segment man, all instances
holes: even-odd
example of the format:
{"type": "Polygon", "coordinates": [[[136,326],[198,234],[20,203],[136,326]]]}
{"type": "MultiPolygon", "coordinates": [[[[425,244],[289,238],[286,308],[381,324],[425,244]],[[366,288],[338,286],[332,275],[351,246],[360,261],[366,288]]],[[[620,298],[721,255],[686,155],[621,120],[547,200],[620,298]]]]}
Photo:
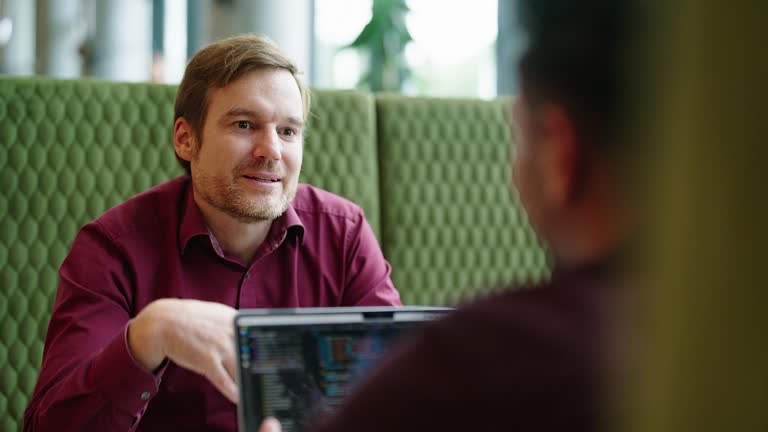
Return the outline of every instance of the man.
{"type": "Polygon", "coordinates": [[[25,430],[235,430],[237,390],[234,380],[233,318],[237,308],[378,305],[400,305],[399,297],[390,280],[390,269],[359,207],[330,193],[297,182],[302,161],[304,123],[309,110],[309,92],[298,79],[296,66],[268,39],[247,35],[217,42],[203,49],[190,61],[177,94],[174,133],[174,151],[188,175],[153,188],[112,209],[80,231],[60,271],[60,284],[47,335],[41,373],[33,397],[25,413],[25,430]]]}
{"type": "MultiPolygon", "coordinates": [[[[628,236],[630,221],[624,210],[622,184],[620,119],[623,103],[621,58],[628,43],[629,0],[520,0],[520,16],[528,37],[528,46],[520,64],[522,91],[513,111],[518,130],[513,166],[516,185],[531,222],[556,259],[552,280],[532,289],[503,292],[462,308],[443,320],[432,323],[383,362],[330,419],[320,419],[313,432],[433,430],[438,431],[586,431],[599,429],[605,407],[601,404],[611,368],[609,343],[612,314],[622,297],[617,267],[628,236]]],[[[279,430],[279,424],[271,418],[262,425],[262,431],[279,430]]]]}

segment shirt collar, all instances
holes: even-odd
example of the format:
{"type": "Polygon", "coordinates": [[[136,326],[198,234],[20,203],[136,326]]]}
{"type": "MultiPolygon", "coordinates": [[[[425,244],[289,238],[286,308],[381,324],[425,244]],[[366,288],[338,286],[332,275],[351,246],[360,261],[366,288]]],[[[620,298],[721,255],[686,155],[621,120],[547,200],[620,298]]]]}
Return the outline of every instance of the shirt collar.
{"type": "MultiPolygon", "coordinates": [[[[212,235],[209,231],[201,211],[194,200],[192,184],[190,180],[184,194],[183,207],[178,239],[179,254],[183,254],[192,238],[202,235],[212,235]]],[[[297,236],[299,244],[303,244],[305,226],[292,204],[289,204],[287,210],[273,222],[268,238],[276,239],[280,243],[286,239],[289,232],[297,236]]]]}
{"type": "Polygon", "coordinates": [[[275,233],[278,237],[279,242],[284,241],[289,233],[297,236],[299,244],[303,244],[305,227],[303,224],[301,219],[292,204],[289,205],[285,212],[273,222],[271,232],[275,233]]]}
{"type": "Polygon", "coordinates": [[[185,192],[182,206],[183,208],[181,215],[181,222],[179,230],[179,253],[183,254],[187,247],[190,240],[197,236],[204,235],[208,236],[209,232],[200,209],[194,201],[192,183],[189,181],[185,192]]]}

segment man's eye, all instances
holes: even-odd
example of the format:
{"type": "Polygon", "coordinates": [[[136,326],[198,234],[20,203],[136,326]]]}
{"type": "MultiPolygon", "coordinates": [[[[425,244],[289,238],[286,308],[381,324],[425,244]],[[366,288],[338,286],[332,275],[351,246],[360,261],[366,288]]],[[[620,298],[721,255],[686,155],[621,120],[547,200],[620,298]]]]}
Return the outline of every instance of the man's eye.
{"type": "Polygon", "coordinates": [[[286,128],[284,129],[283,129],[282,133],[287,136],[293,136],[297,135],[297,131],[294,129],[290,128],[286,128]]]}
{"type": "Polygon", "coordinates": [[[237,121],[235,124],[237,128],[242,129],[248,129],[249,127],[249,122],[245,121],[237,121]]]}

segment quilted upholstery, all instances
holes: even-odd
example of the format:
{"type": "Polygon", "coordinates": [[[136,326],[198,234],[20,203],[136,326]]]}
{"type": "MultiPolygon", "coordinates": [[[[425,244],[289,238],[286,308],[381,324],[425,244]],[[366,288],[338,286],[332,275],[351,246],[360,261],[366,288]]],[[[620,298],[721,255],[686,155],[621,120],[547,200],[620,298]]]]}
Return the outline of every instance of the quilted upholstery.
{"type": "Polygon", "coordinates": [[[57,270],[80,226],[129,196],[180,173],[171,149],[170,135],[174,89],[167,86],[107,83],[92,81],[61,81],[37,79],[1,79],[0,84],[0,239],[0,315],[3,319],[0,340],[0,412],[8,414],[0,418],[0,431],[20,430],[22,414],[35,383],[42,353],[42,344],[57,285],[57,270]]]}
{"type": "Polygon", "coordinates": [[[548,274],[547,257],[527,223],[525,213],[510,197],[507,188],[510,173],[507,154],[510,138],[504,112],[509,100],[484,101],[479,100],[419,98],[382,94],[377,100],[378,136],[380,154],[382,219],[384,251],[393,267],[393,281],[400,291],[404,302],[410,304],[455,304],[486,289],[514,282],[521,283],[539,280],[548,274]]]}
{"type": "MultiPolygon", "coordinates": [[[[0,78],[0,291],[0,379],[0,414],[0,431],[20,430],[22,414],[37,378],[44,338],[57,284],[57,271],[79,227],[130,196],[182,173],[176,162],[171,145],[175,86],[115,83],[90,80],[71,80],[0,78]]],[[[378,185],[372,96],[357,92],[315,91],[311,136],[307,139],[302,179],[345,196],[361,204],[371,220],[374,230],[378,231],[378,185]]]]}
{"type": "Polygon", "coordinates": [[[301,177],[301,181],[335,192],[350,199],[363,207],[367,218],[375,233],[379,234],[379,185],[375,128],[374,104],[372,95],[358,91],[330,90],[313,90],[312,108],[308,124],[301,177]]]}

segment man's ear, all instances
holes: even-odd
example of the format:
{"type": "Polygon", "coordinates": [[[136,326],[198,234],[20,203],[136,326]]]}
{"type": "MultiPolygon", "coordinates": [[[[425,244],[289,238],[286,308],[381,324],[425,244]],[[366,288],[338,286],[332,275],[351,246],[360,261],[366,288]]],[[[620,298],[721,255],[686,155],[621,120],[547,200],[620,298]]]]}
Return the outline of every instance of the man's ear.
{"type": "Polygon", "coordinates": [[[540,108],[539,117],[543,141],[541,168],[544,175],[544,191],[551,202],[558,207],[566,206],[579,195],[582,157],[578,137],[573,120],[564,107],[556,104],[551,104],[540,108]]]}
{"type": "Polygon", "coordinates": [[[177,156],[183,160],[190,162],[196,155],[197,149],[192,128],[188,121],[183,117],[179,117],[174,124],[174,134],[173,138],[174,148],[177,156]]]}

